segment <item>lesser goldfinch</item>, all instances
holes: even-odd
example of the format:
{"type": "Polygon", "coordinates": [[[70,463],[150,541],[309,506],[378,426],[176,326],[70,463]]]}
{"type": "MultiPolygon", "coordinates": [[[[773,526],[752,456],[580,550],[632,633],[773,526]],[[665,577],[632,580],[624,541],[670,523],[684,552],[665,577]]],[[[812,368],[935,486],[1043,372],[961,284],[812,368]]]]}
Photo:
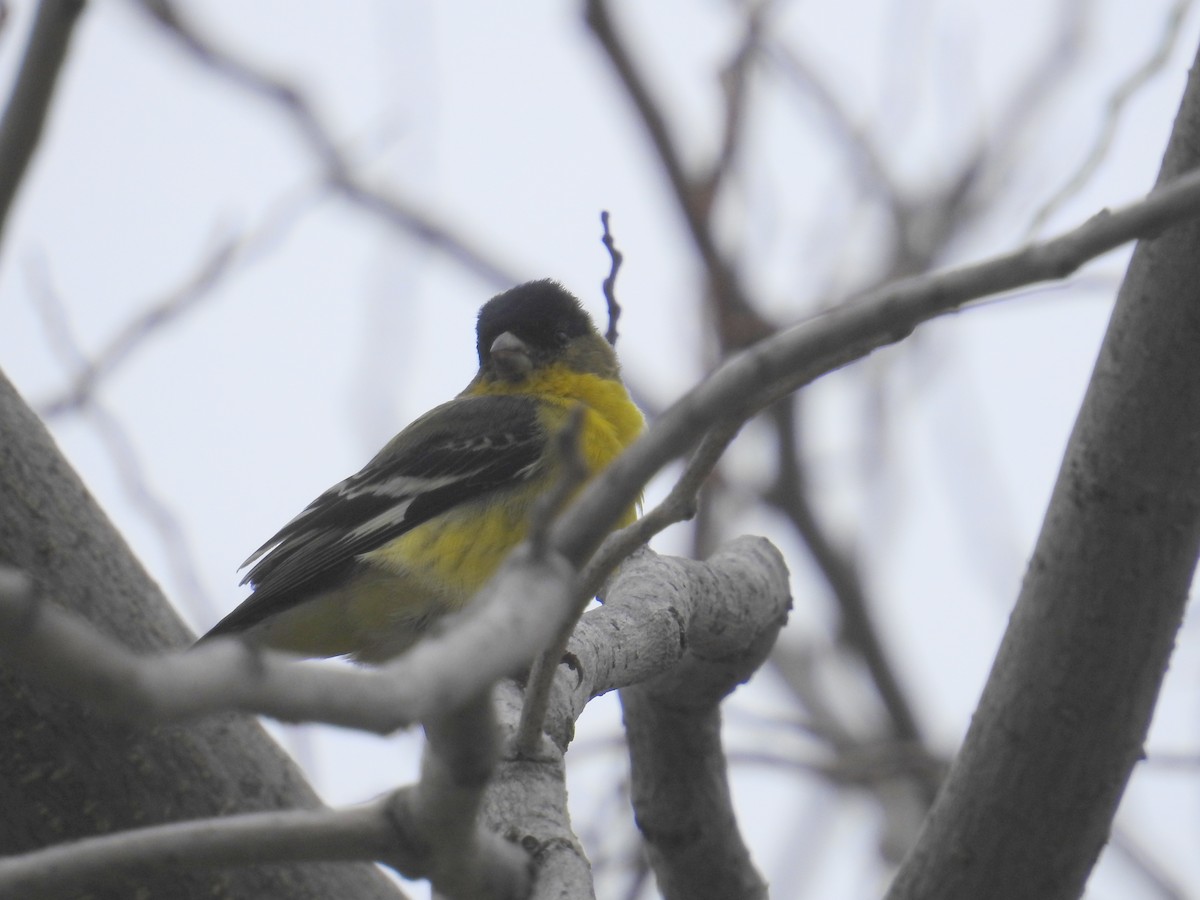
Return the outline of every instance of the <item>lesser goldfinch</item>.
{"type": "MultiPolygon", "coordinates": [[[[577,300],[554,280],[522,284],[489,300],[480,310],[477,323],[478,372],[458,397],[427,412],[394,437],[362,470],[322,494],[242,564],[252,566],[242,583],[252,585],[252,594],[201,639],[236,634],[251,642],[306,656],[350,656],[364,662],[381,662],[404,652],[437,616],[462,607],[525,536],[532,505],[556,478],[559,461],[551,440],[578,404],[584,409],[578,447],[590,475],[606,467],[644,428],[644,419],[622,383],[616,355],[577,300]]],[[[631,507],[621,524],[632,522],[636,511],[631,507]]]]}

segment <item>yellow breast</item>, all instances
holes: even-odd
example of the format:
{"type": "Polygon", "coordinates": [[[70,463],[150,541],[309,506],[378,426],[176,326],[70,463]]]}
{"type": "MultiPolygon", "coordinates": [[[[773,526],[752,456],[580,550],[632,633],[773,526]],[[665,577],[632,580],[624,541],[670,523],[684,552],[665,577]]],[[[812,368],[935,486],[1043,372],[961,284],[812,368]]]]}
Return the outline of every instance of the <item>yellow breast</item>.
{"type": "MultiPolygon", "coordinates": [[[[429,586],[427,590],[439,594],[438,600],[453,608],[462,605],[491,577],[505,557],[526,537],[531,507],[557,476],[557,467],[548,461],[527,481],[448,511],[361,558],[429,586]]],[[[540,397],[539,419],[549,436],[563,428],[572,409],[581,403],[585,409],[579,447],[591,476],[605,469],[643,430],[644,419],[621,383],[554,365],[517,389],[505,384],[490,385],[480,393],[527,393],[540,397]]],[[[636,519],[636,508],[632,505],[619,524],[624,526],[636,519]]]]}

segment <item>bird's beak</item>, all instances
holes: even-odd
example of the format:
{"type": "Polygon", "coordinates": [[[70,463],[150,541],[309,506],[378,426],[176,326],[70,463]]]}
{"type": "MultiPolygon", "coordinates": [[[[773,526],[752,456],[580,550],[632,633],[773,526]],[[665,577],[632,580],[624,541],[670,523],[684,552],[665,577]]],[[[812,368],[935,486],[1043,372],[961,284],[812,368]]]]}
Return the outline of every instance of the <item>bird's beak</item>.
{"type": "Polygon", "coordinates": [[[495,339],[490,348],[490,355],[497,372],[504,379],[510,381],[520,381],[534,368],[529,346],[514,334],[506,331],[502,333],[495,339]]]}

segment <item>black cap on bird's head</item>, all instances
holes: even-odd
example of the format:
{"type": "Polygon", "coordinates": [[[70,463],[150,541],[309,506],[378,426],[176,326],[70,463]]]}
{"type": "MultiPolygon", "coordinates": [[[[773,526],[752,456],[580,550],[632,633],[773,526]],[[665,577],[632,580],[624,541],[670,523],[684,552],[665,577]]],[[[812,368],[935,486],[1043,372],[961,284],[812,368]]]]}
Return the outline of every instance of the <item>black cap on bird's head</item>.
{"type": "Polygon", "coordinates": [[[593,369],[596,355],[612,360],[603,369],[616,372],[615,356],[595,328],[590,317],[578,300],[557,282],[547,279],[522,284],[492,298],[480,310],[477,325],[477,348],[481,372],[488,372],[507,381],[518,381],[534,368],[555,361],[561,361],[585,371],[593,369]]]}

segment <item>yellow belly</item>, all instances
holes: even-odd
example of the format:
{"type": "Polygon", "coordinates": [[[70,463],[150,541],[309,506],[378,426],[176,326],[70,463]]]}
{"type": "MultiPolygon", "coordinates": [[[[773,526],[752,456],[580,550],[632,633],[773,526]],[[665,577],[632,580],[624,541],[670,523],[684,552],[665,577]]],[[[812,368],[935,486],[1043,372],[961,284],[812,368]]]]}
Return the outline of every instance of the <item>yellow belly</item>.
{"type": "MultiPolygon", "coordinates": [[[[411,646],[435,617],[462,607],[490,579],[504,559],[526,536],[531,506],[556,477],[556,465],[548,464],[528,482],[460,506],[422,524],[385,545],[358,558],[364,565],[348,583],[313,597],[274,616],[255,628],[258,638],[271,647],[310,656],[351,655],[365,663],[391,659],[411,646]]],[[[640,429],[641,420],[614,422],[587,407],[580,440],[581,453],[592,476],[609,465],[640,429]]],[[[563,425],[573,402],[550,407],[542,419],[551,434],[563,425]]],[[[632,505],[618,525],[630,524],[637,516],[632,505]]]]}
{"type": "Polygon", "coordinates": [[[439,595],[440,601],[451,608],[461,606],[490,578],[510,551],[526,536],[530,503],[517,501],[506,493],[451,510],[417,527],[380,548],[362,556],[361,560],[390,573],[404,576],[425,587],[428,593],[439,595]]]}

